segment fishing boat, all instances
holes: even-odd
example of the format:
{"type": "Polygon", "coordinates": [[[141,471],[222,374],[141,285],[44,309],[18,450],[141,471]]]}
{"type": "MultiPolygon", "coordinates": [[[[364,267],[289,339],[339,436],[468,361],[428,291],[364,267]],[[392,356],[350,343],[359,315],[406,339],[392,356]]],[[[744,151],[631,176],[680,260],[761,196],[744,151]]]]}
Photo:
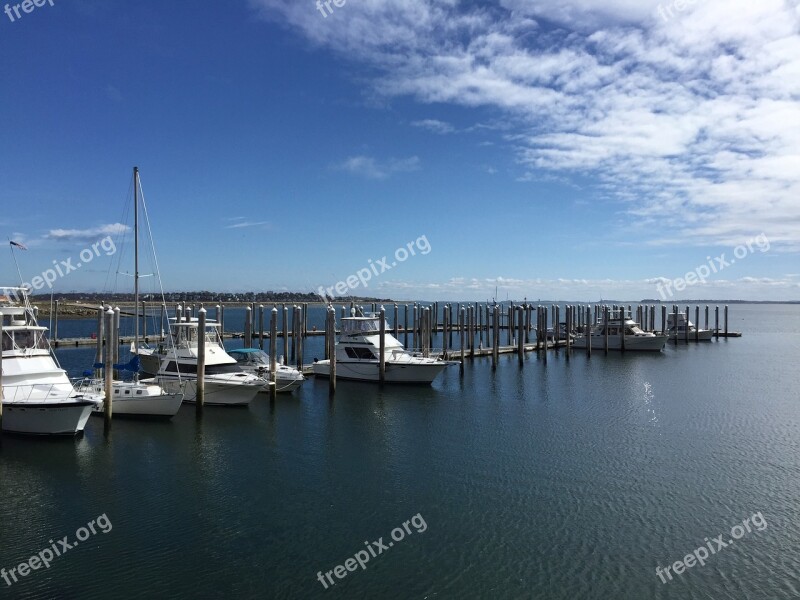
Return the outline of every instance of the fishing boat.
{"type": "Polygon", "coordinates": [[[205,332],[200,333],[198,319],[193,317],[182,317],[180,309],[176,316],[169,319],[171,342],[169,347],[163,348],[164,354],[155,353],[151,356],[162,356],[155,378],[142,379],[142,383],[152,384],[156,383],[171,393],[178,393],[182,388],[184,393],[184,402],[196,403],[198,358],[199,354],[199,335],[205,335],[204,404],[224,406],[247,406],[264,387],[268,390],[269,382],[261,377],[244,372],[235,359],[228,355],[224,348],[219,333],[220,324],[212,320],[206,322],[205,332]]]}
{"type": "MultiPolygon", "coordinates": [[[[644,351],[662,351],[668,338],[665,334],[658,334],[642,330],[638,324],[626,314],[625,309],[610,309],[608,315],[607,324],[602,316],[598,317],[597,323],[590,330],[588,338],[591,348],[601,350],[605,349],[607,342],[609,350],[644,351]]],[[[587,344],[587,334],[580,334],[573,337],[572,346],[577,349],[586,348],[587,344]]]]}
{"type": "MultiPolygon", "coordinates": [[[[227,350],[228,354],[236,360],[238,364],[244,371],[265,379],[269,378],[271,366],[270,357],[267,353],[258,348],[240,348],[242,349],[227,350]]],[[[285,364],[276,363],[276,393],[291,392],[300,387],[306,379],[300,371],[285,364]]]]}
{"type": "MultiPolygon", "coordinates": [[[[364,316],[354,316],[346,317],[341,320],[341,334],[335,346],[336,370],[336,379],[376,382],[380,381],[380,314],[368,313],[364,316]]],[[[384,382],[389,383],[405,383],[430,384],[449,363],[436,356],[423,357],[421,353],[409,352],[390,332],[386,323],[384,338],[384,355],[385,373],[384,382]]],[[[315,376],[330,377],[330,360],[315,360],[312,369],[315,376]]]]}
{"type": "MultiPolygon", "coordinates": [[[[111,387],[112,417],[159,418],[168,419],[173,417],[179,410],[183,400],[183,391],[181,387],[168,392],[154,381],[144,382],[139,381],[139,357],[135,353],[132,360],[124,365],[112,365],[119,372],[131,372],[131,380],[114,380],[111,387]]],[[[139,326],[139,193],[140,185],[138,168],[134,167],[133,173],[134,207],[134,333],[133,348],[134,354],[140,343],[139,326]]],[[[105,398],[105,385],[102,379],[96,378],[82,382],[80,389],[85,389],[103,395],[104,402],[110,400],[105,398]]],[[[93,414],[100,415],[104,414],[104,404],[93,408],[93,414]]],[[[109,366],[99,363],[94,365],[98,371],[109,366]]]]}
{"type": "Polygon", "coordinates": [[[59,365],[46,336],[47,328],[39,325],[28,299],[27,288],[7,288],[2,289],[6,295],[0,296],[0,310],[3,322],[2,343],[2,431],[8,433],[39,435],[73,435],[82,433],[93,408],[101,403],[102,397],[89,392],[76,390],[66,373],[59,365]]]}
{"type": "Polygon", "coordinates": [[[698,329],[693,322],[687,320],[685,313],[677,313],[677,328],[675,321],[676,313],[671,313],[667,315],[667,334],[670,340],[674,340],[677,334],[678,341],[687,337],[687,323],[688,321],[688,341],[711,341],[713,337],[713,331],[706,329],[698,329]]]}

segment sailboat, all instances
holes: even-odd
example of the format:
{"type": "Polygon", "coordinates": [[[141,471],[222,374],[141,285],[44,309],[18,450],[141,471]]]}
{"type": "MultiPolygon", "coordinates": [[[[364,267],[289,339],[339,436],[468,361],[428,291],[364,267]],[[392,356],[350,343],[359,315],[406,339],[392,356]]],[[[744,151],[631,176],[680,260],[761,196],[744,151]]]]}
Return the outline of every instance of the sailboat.
{"type": "MultiPolygon", "coordinates": [[[[180,383],[167,391],[154,380],[139,380],[138,370],[139,358],[136,354],[128,365],[105,365],[105,368],[113,368],[133,371],[132,380],[113,380],[112,386],[113,417],[161,418],[166,419],[172,418],[179,410],[184,398],[183,389],[180,383]]],[[[138,215],[140,186],[138,167],[133,167],[134,184],[134,331],[135,329],[132,351],[138,349],[140,341],[139,330],[139,234],[139,222],[138,215]]],[[[100,379],[95,379],[83,385],[96,392],[104,394],[104,382],[100,379]]],[[[93,413],[103,415],[104,407],[102,403],[93,409],[93,413]]],[[[104,397],[104,401],[110,400],[104,397]]]]}

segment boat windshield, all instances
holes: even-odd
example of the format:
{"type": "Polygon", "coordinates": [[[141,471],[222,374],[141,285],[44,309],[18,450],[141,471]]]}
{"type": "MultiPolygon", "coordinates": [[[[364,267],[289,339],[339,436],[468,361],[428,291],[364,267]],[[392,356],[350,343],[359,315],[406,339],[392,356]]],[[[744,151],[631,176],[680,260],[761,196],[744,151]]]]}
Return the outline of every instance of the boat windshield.
{"type": "Polygon", "coordinates": [[[14,331],[4,330],[2,341],[2,351],[31,349],[48,350],[48,346],[44,330],[18,330],[14,331]]]}
{"type": "MultiPolygon", "coordinates": [[[[198,341],[198,327],[185,327],[179,326],[174,328],[174,341],[176,346],[183,347],[196,348],[198,341]]],[[[211,328],[205,331],[206,344],[219,344],[219,339],[216,328],[211,328]]]]}
{"type": "MultiPolygon", "coordinates": [[[[361,318],[351,319],[345,318],[342,322],[342,334],[348,335],[357,334],[372,334],[380,331],[380,317],[376,318],[361,318]]],[[[389,326],[387,321],[386,328],[389,331],[389,326]]]]}

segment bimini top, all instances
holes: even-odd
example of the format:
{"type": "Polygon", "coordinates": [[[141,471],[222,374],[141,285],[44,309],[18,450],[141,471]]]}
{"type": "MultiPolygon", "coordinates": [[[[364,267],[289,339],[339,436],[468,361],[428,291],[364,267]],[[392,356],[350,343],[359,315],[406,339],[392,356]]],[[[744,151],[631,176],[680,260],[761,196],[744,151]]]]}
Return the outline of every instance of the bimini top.
{"type": "Polygon", "coordinates": [[[264,352],[258,348],[241,348],[239,349],[227,350],[227,354],[252,354],[264,352]]]}

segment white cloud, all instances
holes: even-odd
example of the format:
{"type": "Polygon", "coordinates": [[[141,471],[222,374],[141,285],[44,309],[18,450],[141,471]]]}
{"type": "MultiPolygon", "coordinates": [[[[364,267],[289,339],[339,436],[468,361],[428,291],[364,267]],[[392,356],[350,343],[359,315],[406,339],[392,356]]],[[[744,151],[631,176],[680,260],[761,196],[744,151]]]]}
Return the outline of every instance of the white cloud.
{"type": "Polygon", "coordinates": [[[426,129],[434,133],[441,134],[447,134],[452,133],[456,130],[452,125],[446,122],[434,119],[425,119],[411,122],[411,125],[415,127],[426,129]]]}
{"type": "Polygon", "coordinates": [[[58,241],[89,241],[108,236],[118,236],[130,230],[129,226],[119,223],[113,223],[85,229],[51,229],[43,238],[58,241]]]}
{"type": "MultiPolygon", "coordinates": [[[[349,4],[331,20],[292,0],[250,0],[267,18],[278,19],[301,32],[312,44],[332,50],[348,61],[360,61],[375,74],[372,91],[388,99],[408,95],[421,103],[494,108],[513,134],[519,180],[536,181],[547,175],[597,181],[597,193],[612,196],[628,207],[625,236],[655,244],[693,243],[713,244],[762,231],[784,250],[800,251],[800,220],[797,202],[800,192],[800,109],[796,88],[800,73],[800,13],[792,2],[781,0],[698,0],[677,11],[674,1],[512,0],[466,4],[451,0],[367,0],[349,4]]],[[[368,157],[354,157],[346,168],[372,178],[386,177],[392,170],[368,157]]]]}
{"type": "Polygon", "coordinates": [[[334,168],[345,171],[371,179],[383,179],[397,173],[415,171],[420,168],[420,162],[417,156],[401,159],[391,159],[380,161],[372,157],[360,155],[351,157],[336,165],[334,168]]]}

